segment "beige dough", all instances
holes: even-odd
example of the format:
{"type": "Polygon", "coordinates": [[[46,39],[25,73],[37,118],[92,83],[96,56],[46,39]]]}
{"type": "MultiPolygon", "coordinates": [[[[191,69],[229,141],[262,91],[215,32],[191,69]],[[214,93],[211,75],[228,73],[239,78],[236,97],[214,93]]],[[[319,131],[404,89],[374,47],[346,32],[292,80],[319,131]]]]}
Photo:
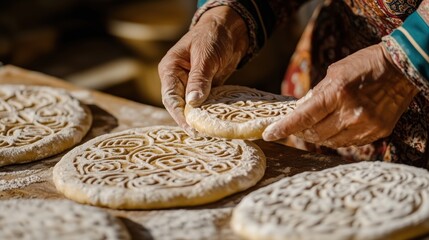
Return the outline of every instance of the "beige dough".
{"type": "Polygon", "coordinates": [[[262,133],[266,127],[290,112],[295,108],[296,102],[293,98],[274,94],[242,86],[225,85],[213,88],[208,98],[200,107],[196,108],[186,105],[185,110],[185,114],[188,124],[200,132],[209,136],[238,139],[258,139],[262,138],[262,133]]]}
{"type": "Polygon", "coordinates": [[[89,110],[77,100],[72,97],[64,90],[47,87],[16,85],[0,85],[0,166],[11,164],[28,162],[37,160],[57,154],[79,143],[89,129],[92,121],[91,114],[89,110]]]}
{"type": "Polygon", "coordinates": [[[253,143],[240,140],[226,140],[207,137],[203,138],[191,138],[182,130],[178,127],[160,126],[132,129],[121,132],[103,135],[91,140],[67,153],[53,169],[53,178],[56,188],[67,197],[77,202],[122,209],[144,209],[199,205],[215,201],[232,194],[246,189],[257,183],[263,176],[265,169],[265,157],[260,149],[253,143]]]}
{"type": "Polygon", "coordinates": [[[64,200],[18,199],[0,201],[0,239],[30,239],[34,240],[67,239],[94,239],[117,240],[123,240],[130,239],[128,232],[120,221],[103,210],[88,206],[85,206],[64,200]]]}
{"type": "Polygon", "coordinates": [[[307,172],[283,179],[273,184],[253,192],[244,198],[234,210],[231,224],[234,231],[246,239],[410,239],[429,231],[429,174],[426,170],[404,165],[381,162],[362,162],[353,164],[344,165],[318,172],[307,172]]]}

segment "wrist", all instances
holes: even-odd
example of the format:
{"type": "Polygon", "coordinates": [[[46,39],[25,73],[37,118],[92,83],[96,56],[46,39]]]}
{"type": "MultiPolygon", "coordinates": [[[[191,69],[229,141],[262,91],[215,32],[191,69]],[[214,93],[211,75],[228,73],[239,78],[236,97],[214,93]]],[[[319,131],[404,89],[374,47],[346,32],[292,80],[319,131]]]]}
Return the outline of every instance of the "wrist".
{"type": "Polygon", "coordinates": [[[383,57],[387,65],[394,69],[395,71],[399,71],[401,70],[397,67],[389,53],[386,49],[382,43],[379,43],[378,45],[381,50],[383,57]]]}
{"type": "Polygon", "coordinates": [[[385,47],[382,43],[378,44],[381,49],[383,57],[389,70],[393,71],[398,78],[401,82],[405,89],[407,89],[413,96],[417,94],[418,90],[416,86],[409,80],[407,78],[398,67],[393,60],[391,56],[385,47]]]}

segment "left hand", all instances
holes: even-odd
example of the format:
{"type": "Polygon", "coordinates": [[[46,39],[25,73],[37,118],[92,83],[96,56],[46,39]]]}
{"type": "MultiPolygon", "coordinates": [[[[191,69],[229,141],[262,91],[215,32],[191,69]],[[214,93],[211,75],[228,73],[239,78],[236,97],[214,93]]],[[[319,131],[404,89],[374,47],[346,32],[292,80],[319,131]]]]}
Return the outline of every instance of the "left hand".
{"type": "Polygon", "coordinates": [[[331,65],[328,69],[325,77],[312,91],[312,95],[296,107],[295,111],[267,127],[263,134],[264,140],[269,141],[279,140],[293,134],[306,141],[334,148],[366,144],[390,135],[400,117],[407,108],[414,97],[418,92],[417,88],[395,67],[389,55],[380,43],[363,49],[331,65]]]}

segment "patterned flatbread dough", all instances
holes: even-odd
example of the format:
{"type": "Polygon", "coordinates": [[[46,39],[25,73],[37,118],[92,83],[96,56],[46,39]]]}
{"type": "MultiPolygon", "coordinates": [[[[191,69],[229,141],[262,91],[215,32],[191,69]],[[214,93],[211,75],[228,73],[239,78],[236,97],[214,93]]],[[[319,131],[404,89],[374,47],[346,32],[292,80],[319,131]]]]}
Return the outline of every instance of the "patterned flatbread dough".
{"type": "Polygon", "coordinates": [[[92,119],[90,111],[77,100],[72,97],[64,90],[47,87],[15,85],[0,85],[0,166],[11,164],[28,162],[37,160],[57,154],[79,143],[90,128],[92,119]]]}
{"type": "Polygon", "coordinates": [[[380,162],[363,162],[352,164],[344,165],[318,172],[307,172],[283,179],[278,182],[258,190],[246,196],[234,210],[231,224],[234,231],[246,239],[409,239],[429,231],[429,174],[426,170],[404,165],[380,162]]]}
{"type": "Polygon", "coordinates": [[[117,219],[106,212],[90,206],[85,206],[64,200],[18,199],[0,201],[0,239],[27,239],[38,240],[61,239],[94,239],[117,240],[124,240],[131,238],[122,223],[117,219]]]}
{"type": "Polygon", "coordinates": [[[185,114],[188,124],[200,132],[209,136],[238,139],[258,139],[262,138],[262,133],[266,127],[290,112],[295,108],[296,102],[293,98],[274,94],[242,86],[225,85],[213,88],[208,98],[200,107],[196,108],[186,105],[185,110],[185,114]]]}
{"type": "Polygon", "coordinates": [[[122,132],[104,135],[96,138],[74,149],[64,156],[60,162],[54,167],[53,177],[56,188],[67,197],[76,201],[89,204],[124,209],[141,209],[162,208],[198,205],[218,200],[226,196],[251,187],[263,176],[265,169],[265,157],[260,149],[253,143],[240,140],[226,140],[207,137],[201,138],[191,138],[178,127],[156,126],[127,130],[122,132]]]}

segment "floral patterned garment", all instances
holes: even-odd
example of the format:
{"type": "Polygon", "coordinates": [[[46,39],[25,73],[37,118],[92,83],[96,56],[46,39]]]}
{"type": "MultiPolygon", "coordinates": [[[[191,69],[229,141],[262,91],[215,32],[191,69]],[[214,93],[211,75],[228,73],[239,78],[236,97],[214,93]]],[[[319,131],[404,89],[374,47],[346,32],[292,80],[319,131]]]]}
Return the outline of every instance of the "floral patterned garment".
{"type": "MultiPolygon", "coordinates": [[[[333,150],[312,146],[294,138],[292,142],[297,146],[306,146],[308,150],[330,153],[334,151],[348,159],[357,160],[381,160],[402,163],[421,167],[429,168],[429,154],[427,149],[429,135],[429,6],[429,0],[326,0],[315,12],[303,33],[288,67],[282,87],[282,93],[300,98],[323,78],[329,65],[361,49],[382,41],[397,66],[404,74],[420,91],[398,122],[394,130],[390,136],[364,146],[343,148],[333,150]]],[[[194,25],[203,13],[210,8],[221,5],[228,5],[235,9],[243,18],[247,24],[251,44],[248,53],[240,64],[244,64],[256,54],[274,29],[278,29],[282,22],[286,21],[305,1],[291,0],[211,0],[207,1],[199,1],[200,7],[194,16],[194,25]]]]}

